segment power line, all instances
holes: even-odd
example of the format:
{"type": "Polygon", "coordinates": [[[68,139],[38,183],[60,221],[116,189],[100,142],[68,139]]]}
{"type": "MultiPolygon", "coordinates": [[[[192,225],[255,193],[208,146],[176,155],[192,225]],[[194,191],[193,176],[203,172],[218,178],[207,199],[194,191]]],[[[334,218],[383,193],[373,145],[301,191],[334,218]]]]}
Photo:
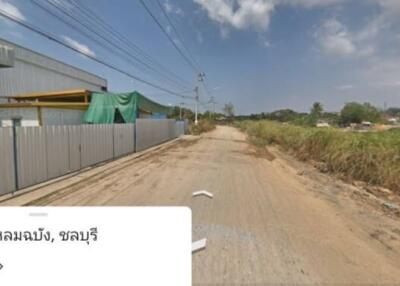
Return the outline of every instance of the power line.
{"type": "Polygon", "coordinates": [[[210,98],[211,94],[208,88],[203,79],[205,74],[201,72],[200,73],[201,69],[196,61],[190,51],[184,43],[183,39],[162,5],[160,1],[156,0],[157,3],[161,10],[163,14],[174,31],[180,42],[188,54],[191,58],[191,60],[185,55],[162,25],[144,2],[143,0],[140,0],[141,4],[156,23],[162,31],[168,38],[173,45],[179,53],[198,74],[202,77],[201,81],[205,91],[210,98]]]}
{"type": "MultiPolygon", "coordinates": [[[[174,31],[179,40],[186,51],[198,68],[198,70],[202,70],[194,58],[193,55],[187,47],[184,42],[183,39],[171,19],[168,15],[161,3],[160,0],[156,0],[157,3],[163,14],[174,31]]],[[[211,97],[211,93],[208,88],[204,80],[201,80],[203,87],[208,97],[211,97]]]]}
{"type": "MultiPolygon", "coordinates": [[[[39,7],[49,14],[61,21],[65,24],[69,26],[71,26],[77,31],[93,41],[103,48],[109,51],[113,54],[116,55],[115,51],[119,51],[117,50],[110,50],[110,48],[106,45],[95,38],[91,35],[77,27],[76,25],[70,23],[65,19],[59,16],[49,9],[43,6],[39,3],[34,0],[31,0],[33,4],[37,5],[39,7]]],[[[129,61],[131,61],[130,60],[121,55],[118,55],[129,61]]]]}
{"type": "Polygon", "coordinates": [[[145,4],[143,0],[139,0],[140,2],[147,12],[158,26],[167,37],[169,40],[173,45],[178,52],[188,64],[192,67],[195,72],[199,72],[199,71],[196,66],[192,62],[183,52],[178,46],[169,34],[151,11],[147,5],[145,4]]]}
{"type": "Polygon", "coordinates": [[[155,88],[168,93],[174,95],[178,96],[182,98],[194,98],[192,97],[186,96],[173,91],[143,79],[139,77],[117,67],[111,64],[86,53],[85,53],[78,49],[62,41],[55,36],[48,32],[46,32],[35,26],[24,21],[18,17],[12,15],[1,9],[0,10],[0,15],[38,34],[67,48],[88,58],[111,69],[116,71],[138,81],[155,88]]]}
{"type": "MultiPolygon", "coordinates": [[[[160,74],[160,73],[160,72],[138,58],[125,49],[123,49],[110,40],[104,36],[99,32],[95,31],[91,26],[83,23],[64,9],[51,2],[53,1],[45,0],[45,1],[60,12],[76,22],[103,40],[107,43],[115,48],[115,50],[110,49],[104,46],[104,45],[87,33],[81,30],[80,28],[54,13],[48,8],[39,3],[37,0],[31,0],[33,3],[54,17],[63,22],[67,25],[75,28],[79,32],[94,41],[101,46],[106,49],[110,51],[114,55],[118,52],[123,52],[125,56],[121,56],[126,60],[134,66],[136,67],[136,63],[131,60],[130,58],[134,59],[138,63],[143,65],[149,69],[154,71],[160,74]],[[129,58],[125,57],[128,56],[129,58]]],[[[161,74],[165,78],[171,82],[179,86],[186,88],[186,86],[181,84],[167,76],[161,74]]]]}
{"type": "Polygon", "coordinates": [[[132,50],[139,56],[146,58],[150,63],[159,67],[163,71],[172,75],[179,81],[185,85],[189,85],[187,82],[170,70],[169,70],[135,44],[124,36],[110,25],[103,20],[94,12],[80,1],[79,5],[75,0],[67,0],[72,6],[80,12],[84,14],[87,18],[91,18],[95,22],[101,26],[111,34],[115,38],[132,50]]]}
{"type": "Polygon", "coordinates": [[[178,31],[176,27],[173,23],[171,19],[168,15],[168,13],[167,13],[159,0],[156,0],[157,3],[161,10],[163,14],[174,31],[176,35],[183,47],[184,48],[194,64],[195,64],[198,70],[202,70],[201,69],[197,62],[194,58],[193,55],[187,47],[184,42],[183,39],[178,31]]]}

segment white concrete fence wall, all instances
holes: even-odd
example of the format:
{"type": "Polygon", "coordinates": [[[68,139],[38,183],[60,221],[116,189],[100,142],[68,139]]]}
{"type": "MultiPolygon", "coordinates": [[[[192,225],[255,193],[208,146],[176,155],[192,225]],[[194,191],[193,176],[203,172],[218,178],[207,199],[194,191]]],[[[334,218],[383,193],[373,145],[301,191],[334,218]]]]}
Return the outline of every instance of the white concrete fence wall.
{"type": "Polygon", "coordinates": [[[27,127],[5,128],[0,128],[0,195],[13,192],[26,187],[30,186],[106,161],[110,160],[157,145],[185,134],[185,123],[174,120],[138,119],[136,124],[110,124],[61,126],[27,127]],[[13,134],[15,130],[15,141],[13,134]],[[17,181],[15,179],[17,173],[17,181]]]}

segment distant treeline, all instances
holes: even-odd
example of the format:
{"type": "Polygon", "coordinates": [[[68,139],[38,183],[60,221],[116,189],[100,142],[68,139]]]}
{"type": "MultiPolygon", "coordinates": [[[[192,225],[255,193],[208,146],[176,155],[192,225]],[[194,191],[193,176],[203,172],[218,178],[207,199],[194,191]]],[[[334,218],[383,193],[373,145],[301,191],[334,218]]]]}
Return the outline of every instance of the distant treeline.
{"type": "MultiPolygon", "coordinates": [[[[182,118],[183,119],[187,119],[192,122],[195,120],[195,113],[190,109],[185,107],[173,106],[169,115],[168,118],[178,119],[182,118]]],[[[198,118],[199,120],[204,119],[214,119],[226,116],[222,113],[209,111],[208,110],[202,113],[200,111],[198,114],[198,118]]]]}
{"type": "Polygon", "coordinates": [[[299,112],[289,109],[283,109],[272,112],[263,112],[258,114],[254,114],[242,116],[236,116],[236,120],[261,120],[265,119],[282,122],[287,122],[298,125],[307,126],[314,126],[319,122],[325,122],[335,126],[346,126],[352,123],[361,123],[365,121],[373,123],[388,123],[388,119],[392,117],[396,118],[400,117],[400,108],[392,107],[385,110],[381,110],[369,103],[360,103],[354,102],[346,103],[340,112],[325,112],[322,104],[316,101],[311,108],[309,113],[299,112]]]}

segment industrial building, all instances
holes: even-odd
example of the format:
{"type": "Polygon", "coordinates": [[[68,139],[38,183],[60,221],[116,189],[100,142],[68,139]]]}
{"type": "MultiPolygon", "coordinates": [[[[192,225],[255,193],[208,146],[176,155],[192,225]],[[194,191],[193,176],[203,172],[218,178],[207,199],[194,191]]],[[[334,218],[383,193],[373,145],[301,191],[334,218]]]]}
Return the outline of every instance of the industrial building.
{"type": "Polygon", "coordinates": [[[20,46],[1,39],[0,40],[0,96],[15,96],[21,94],[45,92],[76,89],[85,89],[93,91],[107,91],[107,81],[100,77],[77,68],[20,46]]]}
{"type": "Polygon", "coordinates": [[[85,123],[93,124],[100,123],[134,123],[137,118],[166,118],[170,108],[152,101],[138,92],[133,92],[116,94],[107,92],[107,81],[97,76],[6,41],[0,38],[0,99],[0,127],[21,126],[75,125],[85,123]]]}
{"type": "Polygon", "coordinates": [[[12,96],[7,97],[7,103],[0,103],[0,127],[9,127],[14,125],[27,127],[53,125],[73,125],[82,124],[83,117],[89,105],[90,92],[86,90],[68,90],[63,91],[40,93],[34,93],[12,96]]]}
{"type": "Polygon", "coordinates": [[[72,104],[65,106],[43,102],[32,102],[39,101],[38,98],[46,98],[46,94],[53,96],[61,91],[79,90],[102,91],[107,91],[107,81],[100,77],[77,68],[2,39],[0,39],[0,103],[2,103],[0,110],[0,127],[9,126],[18,121],[18,125],[27,126],[74,124],[80,124],[81,120],[86,108],[72,104]]]}
{"type": "Polygon", "coordinates": [[[13,96],[8,97],[8,103],[0,103],[0,127],[21,126],[77,125],[85,123],[93,124],[106,123],[134,123],[137,118],[150,118],[165,119],[171,110],[170,107],[164,106],[149,99],[137,92],[121,93],[97,92],[81,89],[42,93],[35,93],[13,96]]]}

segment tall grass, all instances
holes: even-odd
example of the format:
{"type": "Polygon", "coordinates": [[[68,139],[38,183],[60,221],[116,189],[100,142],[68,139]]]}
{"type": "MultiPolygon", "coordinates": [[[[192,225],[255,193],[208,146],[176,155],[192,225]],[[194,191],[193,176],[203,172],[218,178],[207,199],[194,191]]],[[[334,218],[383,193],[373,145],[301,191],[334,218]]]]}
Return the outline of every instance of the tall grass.
{"type": "Polygon", "coordinates": [[[258,145],[277,144],[286,150],[291,152],[301,160],[312,160],[325,163],[328,171],[341,174],[345,177],[351,179],[361,180],[371,184],[380,185],[400,192],[400,131],[394,131],[361,133],[352,133],[333,128],[323,129],[288,125],[267,121],[244,121],[239,123],[240,128],[248,134],[250,139],[253,143],[258,145]]]}
{"type": "Polygon", "coordinates": [[[198,121],[198,125],[195,125],[193,122],[189,127],[189,133],[193,135],[199,135],[202,133],[211,131],[215,129],[216,127],[216,126],[213,120],[207,119],[205,118],[198,121]]]}

